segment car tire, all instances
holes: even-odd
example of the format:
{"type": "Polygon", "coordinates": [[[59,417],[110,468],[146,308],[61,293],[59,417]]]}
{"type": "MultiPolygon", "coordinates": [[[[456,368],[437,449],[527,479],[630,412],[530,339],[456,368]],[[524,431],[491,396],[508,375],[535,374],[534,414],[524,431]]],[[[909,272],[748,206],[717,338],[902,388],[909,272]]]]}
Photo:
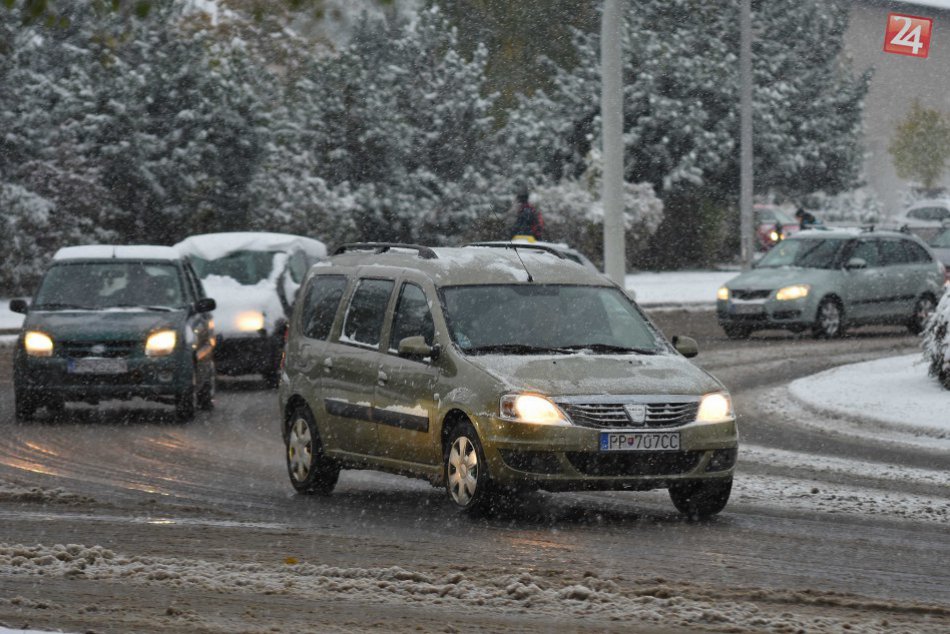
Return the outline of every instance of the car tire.
{"type": "Polygon", "coordinates": [[[216,373],[213,365],[210,371],[208,380],[197,393],[197,408],[203,411],[210,411],[214,409],[214,399],[216,392],[216,373]]]}
{"type": "Polygon", "coordinates": [[[672,503],[678,511],[692,520],[704,519],[717,514],[725,508],[730,496],[733,479],[729,477],[724,479],[715,479],[683,482],[675,483],[669,487],[669,493],[672,503]]]}
{"type": "Polygon", "coordinates": [[[324,449],[315,420],[307,407],[298,407],[292,412],[285,439],[287,468],[291,483],[298,493],[310,495],[330,495],[338,480],[340,471],[339,465],[325,454],[324,449]]]}
{"type": "Polygon", "coordinates": [[[813,334],[816,338],[827,338],[829,339],[841,337],[844,333],[844,315],[841,307],[838,301],[833,298],[829,297],[821,301],[816,312],[816,318],[812,328],[813,334]]]}
{"type": "Polygon", "coordinates": [[[748,326],[732,324],[727,325],[722,325],[723,329],[728,339],[733,340],[741,340],[748,339],[752,332],[752,328],[748,326]]]}
{"type": "Polygon", "coordinates": [[[189,385],[181,390],[175,397],[175,416],[177,421],[183,423],[189,422],[193,420],[197,409],[197,395],[198,391],[195,386],[196,374],[194,366],[191,373],[191,379],[189,385]]]}
{"type": "Polygon", "coordinates": [[[917,335],[923,332],[927,320],[936,308],[936,302],[930,295],[924,295],[915,302],[913,313],[907,323],[907,327],[911,334],[917,335]]]}
{"type": "Polygon", "coordinates": [[[443,450],[443,472],[446,489],[449,499],[458,509],[472,516],[486,515],[490,512],[495,502],[485,456],[478,434],[471,422],[465,420],[455,424],[449,434],[443,450]]]}
{"type": "Polygon", "coordinates": [[[33,397],[23,390],[15,390],[14,397],[15,418],[17,422],[29,422],[33,420],[37,407],[37,402],[33,397]]]}

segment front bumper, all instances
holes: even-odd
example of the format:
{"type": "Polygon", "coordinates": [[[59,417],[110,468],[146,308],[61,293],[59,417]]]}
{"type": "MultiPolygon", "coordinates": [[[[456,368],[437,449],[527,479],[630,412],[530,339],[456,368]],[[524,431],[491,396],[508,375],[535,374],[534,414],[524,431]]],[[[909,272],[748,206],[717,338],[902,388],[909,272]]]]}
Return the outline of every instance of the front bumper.
{"type": "Polygon", "coordinates": [[[735,421],[720,423],[690,423],[675,427],[629,428],[625,430],[639,432],[680,433],[680,449],[675,451],[600,451],[600,432],[623,431],[619,429],[600,429],[578,426],[555,426],[514,423],[493,417],[486,421],[479,431],[492,479],[503,486],[520,487],[528,486],[552,491],[625,489],[642,490],[667,487],[675,481],[730,477],[734,472],[738,448],[738,433],[735,421]]]}
{"type": "Polygon", "coordinates": [[[137,397],[146,398],[158,398],[171,397],[188,387],[193,381],[191,363],[177,354],[162,358],[130,357],[126,359],[127,371],[120,374],[79,374],[68,372],[68,359],[59,357],[40,358],[19,354],[15,363],[14,382],[17,390],[40,401],[46,396],[68,401],[95,400],[125,400],[137,397]]]}
{"type": "Polygon", "coordinates": [[[755,301],[723,300],[717,300],[717,320],[721,326],[745,326],[753,328],[800,328],[809,326],[814,323],[816,310],[810,296],[801,299],[781,301],[770,299],[755,301]]]}

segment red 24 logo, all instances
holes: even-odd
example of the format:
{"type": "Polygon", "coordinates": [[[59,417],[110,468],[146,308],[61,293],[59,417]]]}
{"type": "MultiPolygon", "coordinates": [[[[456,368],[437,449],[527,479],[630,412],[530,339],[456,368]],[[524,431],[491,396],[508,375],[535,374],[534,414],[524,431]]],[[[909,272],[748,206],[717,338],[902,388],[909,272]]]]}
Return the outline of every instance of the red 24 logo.
{"type": "Polygon", "coordinates": [[[900,14],[892,13],[888,17],[884,47],[885,52],[924,58],[928,57],[933,19],[900,14]]]}

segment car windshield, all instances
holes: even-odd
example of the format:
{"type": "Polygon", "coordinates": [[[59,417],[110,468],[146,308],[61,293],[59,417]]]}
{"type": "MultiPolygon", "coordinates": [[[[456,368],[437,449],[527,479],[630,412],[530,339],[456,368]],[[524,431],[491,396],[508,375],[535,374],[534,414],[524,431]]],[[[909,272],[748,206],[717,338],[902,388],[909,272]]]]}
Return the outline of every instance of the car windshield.
{"type": "Polygon", "coordinates": [[[792,266],[796,267],[809,268],[829,269],[835,266],[836,258],[846,241],[845,239],[790,239],[781,242],[769,251],[757,264],[757,268],[775,268],[792,266]]]}
{"type": "Polygon", "coordinates": [[[36,296],[35,307],[42,310],[71,309],[101,309],[129,307],[166,308],[178,307],[184,303],[181,281],[177,268],[173,264],[123,261],[85,262],[55,264],[45,275],[36,296]]]}
{"type": "Polygon", "coordinates": [[[274,257],[277,253],[270,251],[243,250],[230,253],[223,257],[209,260],[194,256],[190,258],[197,274],[203,279],[213,275],[229,277],[244,285],[254,285],[269,277],[273,269],[274,257]]]}
{"type": "Polygon", "coordinates": [[[522,354],[587,350],[605,353],[622,353],[626,352],[657,353],[665,348],[659,336],[632,303],[618,290],[612,287],[559,285],[512,284],[508,285],[479,285],[447,287],[441,290],[452,339],[463,350],[474,354],[496,352],[522,354]]]}
{"type": "Polygon", "coordinates": [[[950,248],[950,229],[946,229],[941,233],[931,242],[931,246],[937,248],[950,248]]]}

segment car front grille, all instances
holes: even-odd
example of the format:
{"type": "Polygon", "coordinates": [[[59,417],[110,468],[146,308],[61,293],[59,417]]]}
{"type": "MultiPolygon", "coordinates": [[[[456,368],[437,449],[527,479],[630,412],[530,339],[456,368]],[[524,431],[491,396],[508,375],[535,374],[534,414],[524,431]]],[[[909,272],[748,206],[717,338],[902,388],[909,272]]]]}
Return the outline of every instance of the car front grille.
{"type": "Polygon", "coordinates": [[[58,346],[61,355],[70,358],[96,357],[103,358],[125,358],[130,356],[140,344],[138,341],[84,341],[82,342],[63,342],[58,346]]]}
{"type": "Polygon", "coordinates": [[[585,475],[594,476],[654,476],[677,475],[689,472],[697,466],[704,452],[700,451],[687,451],[683,452],[649,452],[609,453],[567,452],[565,455],[574,468],[585,475]]]}
{"type": "Polygon", "coordinates": [[[750,300],[767,299],[771,293],[771,290],[753,290],[731,289],[730,294],[733,299],[744,300],[750,300]]]}
{"type": "Polygon", "coordinates": [[[558,403],[576,425],[601,429],[640,427],[670,427],[685,424],[695,420],[699,405],[698,401],[686,402],[654,402],[646,403],[646,416],[644,422],[633,422],[628,414],[623,403],[586,403],[564,402],[558,403]]]}

